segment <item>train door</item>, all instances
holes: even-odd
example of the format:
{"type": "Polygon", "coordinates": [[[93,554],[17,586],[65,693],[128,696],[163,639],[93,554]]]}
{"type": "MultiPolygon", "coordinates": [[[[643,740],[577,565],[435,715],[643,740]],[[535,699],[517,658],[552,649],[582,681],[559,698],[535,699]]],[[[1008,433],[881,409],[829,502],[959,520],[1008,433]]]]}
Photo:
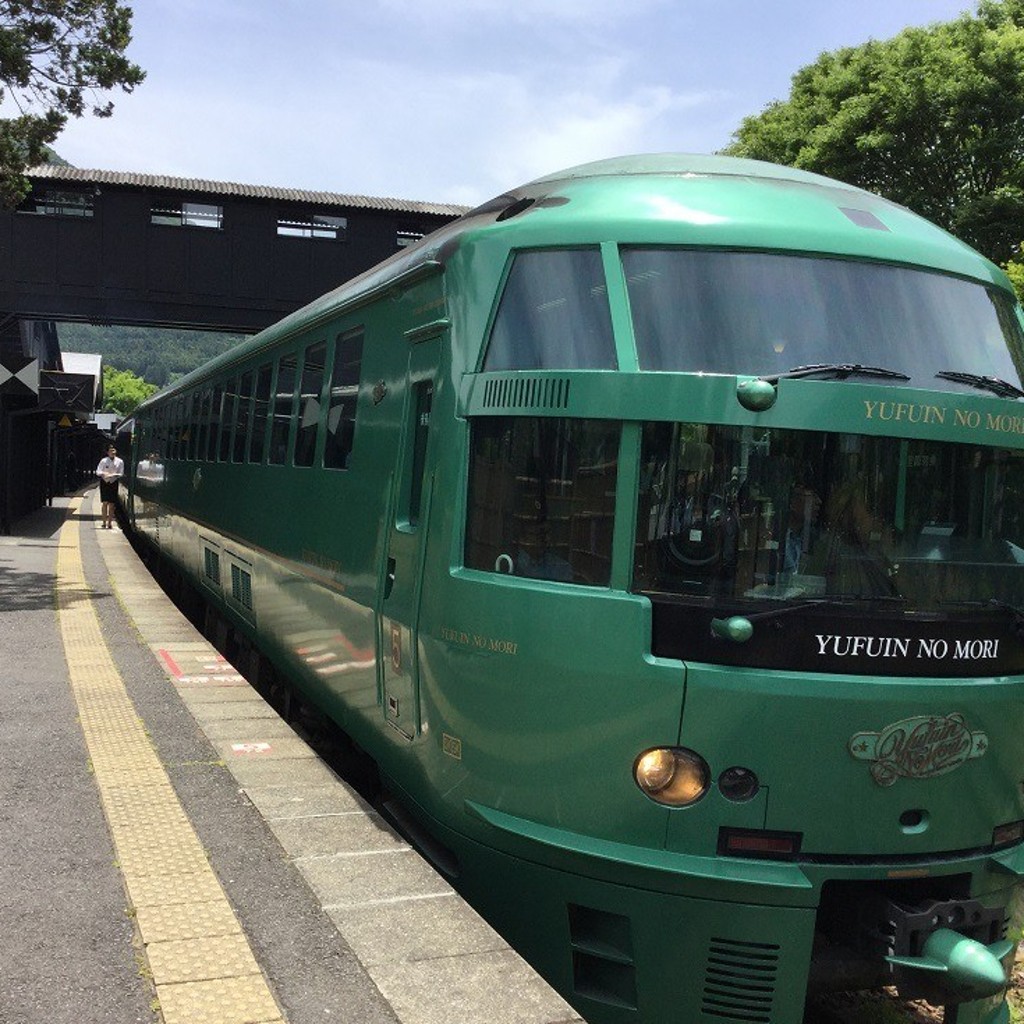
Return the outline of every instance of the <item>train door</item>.
{"type": "Polygon", "coordinates": [[[413,345],[410,351],[404,421],[387,522],[378,603],[378,653],[385,720],[410,740],[415,737],[420,723],[418,681],[417,634],[428,523],[432,493],[432,478],[427,472],[428,445],[440,341],[436,336],[413,345]]]}

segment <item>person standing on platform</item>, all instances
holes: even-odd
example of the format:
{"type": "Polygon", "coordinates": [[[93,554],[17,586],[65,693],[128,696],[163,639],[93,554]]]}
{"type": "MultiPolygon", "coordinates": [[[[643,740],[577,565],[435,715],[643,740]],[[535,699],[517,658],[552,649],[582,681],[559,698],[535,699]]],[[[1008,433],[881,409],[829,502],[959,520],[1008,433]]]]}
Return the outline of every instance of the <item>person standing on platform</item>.
{"type": "Polygon", "coordinates": [[[102,507],[102,529],[111,529],[117,495],[118,480],[124,475],[124,461],[117,456],[116,448],[112,445],[108,449],[106,456],[100,460],[96,470],[96,474],[100,482],[100,495],[102,507]]]}

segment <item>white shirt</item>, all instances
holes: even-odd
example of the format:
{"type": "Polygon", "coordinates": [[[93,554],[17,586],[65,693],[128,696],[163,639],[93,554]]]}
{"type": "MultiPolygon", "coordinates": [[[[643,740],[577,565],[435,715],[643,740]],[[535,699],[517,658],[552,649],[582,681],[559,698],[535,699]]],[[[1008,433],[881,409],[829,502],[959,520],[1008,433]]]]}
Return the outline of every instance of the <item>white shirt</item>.
{"type": "Polygon", "coordinates": [[[113,458],[106,456],[100,460],[96,470],[96,475],[107,481],[112,481],[124,475],[124,463],[122,459],[116,456],[113,458]]]}

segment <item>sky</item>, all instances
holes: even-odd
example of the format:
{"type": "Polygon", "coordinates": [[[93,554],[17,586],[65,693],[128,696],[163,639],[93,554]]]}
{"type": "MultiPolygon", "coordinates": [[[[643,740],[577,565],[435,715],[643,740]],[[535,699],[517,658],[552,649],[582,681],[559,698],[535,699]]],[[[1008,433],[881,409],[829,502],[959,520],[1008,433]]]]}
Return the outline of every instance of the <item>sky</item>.
{"type": "Polygon", "coordinates": [[[135,11],[129,55],[148,75],[130,96],[116,91],[113,118],[72,120],[54,146],[75,167],[136,172],[414,200],[475,204],[539,176],[592,160],[635,153],[666,152],[711,153],[727,145],[742,119],[789,94],[791,76],[819,54],[973,12],[975,3],[958,0],[475,0],[127,0],[135,11]]]}

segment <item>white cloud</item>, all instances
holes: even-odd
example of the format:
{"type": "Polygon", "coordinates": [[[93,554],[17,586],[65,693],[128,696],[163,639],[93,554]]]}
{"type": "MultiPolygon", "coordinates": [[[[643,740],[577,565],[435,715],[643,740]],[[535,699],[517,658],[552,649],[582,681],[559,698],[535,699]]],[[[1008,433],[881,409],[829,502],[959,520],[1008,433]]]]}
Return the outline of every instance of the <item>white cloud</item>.
{"type": "Polygon", "coordinates": [[[625,61],[608,60],[583,68],[538,66],[526,74],[487,72],[477,74],[445,73],[432,69],[401,69],[376,61],[341,61],[331,77],[331,90],[314,103],[298,102],[295,94],[270,87],[258,93],[209,93],[201,83],[166,88],[154,81],[145,96],[125,97],[110,121],[71,124],[56,149],[75,165],[438,201],[476,203],[533,178],[594,159],[643,151],[675,149],[674,126],[683,113],[692,114],[715,98],[709,93],[679,94],[665,86],[631,86],[625,61]]]}

